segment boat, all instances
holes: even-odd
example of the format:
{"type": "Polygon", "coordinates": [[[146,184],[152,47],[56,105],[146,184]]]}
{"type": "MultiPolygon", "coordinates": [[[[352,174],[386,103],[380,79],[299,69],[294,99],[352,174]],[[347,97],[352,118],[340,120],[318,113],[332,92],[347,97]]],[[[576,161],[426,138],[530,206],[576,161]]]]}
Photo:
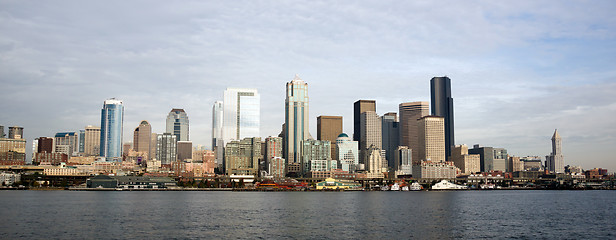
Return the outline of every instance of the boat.
{"type": "Polygon", "coordinates": [[[468,187],[463,185],[459,185],[452,183],[451,183],[446,180],[441,180],[443,181],[439,182],[432,186],[431,190],[464,190],[468,189],[468,187]]]}
{"type": "Polygon", "coordinates": [[[409,186],[403,186],[402,188],[401,186],[401,191],[409,191],[409,186]]]}
{"type": "Polygon", "coordinates": [[[400,185],[398,183],[394,183],[390,188],[389,190],[392,191],[400,191],[400,185]]]}
{"type": "Polygon", "coordinates": [[[413,182],[410,186],[409,190],[414,191],[418,191],[422,190],[423,187],[417,182],[413,182]]]}
{"type": "Polygon", "coordinates": [[[385,185],[381,187],[381,191],[388,191],[389,190],[389,186],[385,185]]]}

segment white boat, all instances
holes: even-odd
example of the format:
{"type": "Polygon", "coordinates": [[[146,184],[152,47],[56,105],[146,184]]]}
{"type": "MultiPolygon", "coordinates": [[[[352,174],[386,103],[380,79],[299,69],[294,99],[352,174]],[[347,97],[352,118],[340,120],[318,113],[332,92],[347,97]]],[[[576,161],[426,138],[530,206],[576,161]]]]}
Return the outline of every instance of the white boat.
{"type": "Polygon", "coordinates": [[[401,191],[409,191],[409,187],[407,186],[403,186],[402,188],[401,186],[401,191]]]}
{"type": "Polygon", "coordinates": [[[394,183],[390,188],[389,190],[392,191],[400,191],[400,185],[398,183],[394,183]]]}
{"type": "Polygon", "coordinates": [[[441,180],[443,181],[439,182],[432,186],[431,190],[465,190],[469,188],[467,186],[459,185],[452,183],[451,183],[446,180],[441,180]]]}
{"type": "Polygon", "coordinates": [[[381,191],[388,191],[389,190],[389,186],[385,185],[381,187],[381,191]]]}
{"type": "Polygon", "coordinates": [[[410,190],[413,191],[418,191],[422,190],[422,186],[417,182],[415,182],[410,185],[410,190]]]}

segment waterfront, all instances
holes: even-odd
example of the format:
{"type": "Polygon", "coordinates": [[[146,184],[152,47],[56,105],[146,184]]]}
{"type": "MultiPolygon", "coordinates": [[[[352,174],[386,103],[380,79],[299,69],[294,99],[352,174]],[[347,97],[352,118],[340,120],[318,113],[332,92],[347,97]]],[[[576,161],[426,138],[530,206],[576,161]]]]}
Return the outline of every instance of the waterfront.
{"type": "Polygon", "coordinates": [[[0,225],[3,238],[10,239],[21,238],[36,239],[47,238],[76,239],[109,238],[121,239],[132,238],[170,238],[247,239],[264,238],[317,239],[326,238],[367,239],[396,239],[419,238],[441,239],[456,238],[544,238],[549,239],[614,238],[616,230],[616,191],[476,191],[454,192],[86,192],[64,191],[0,191],[0,198],[5,207],[0,210],[5,220],[0,225]]]}

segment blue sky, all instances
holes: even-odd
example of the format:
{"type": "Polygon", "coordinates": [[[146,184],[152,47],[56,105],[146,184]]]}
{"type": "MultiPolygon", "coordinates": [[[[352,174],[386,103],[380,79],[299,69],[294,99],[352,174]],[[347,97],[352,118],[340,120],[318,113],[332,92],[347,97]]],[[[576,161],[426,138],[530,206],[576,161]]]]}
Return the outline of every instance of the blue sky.
{"type": "Polygon", "coordinates": [[[209,145],[211,133],[211,108],[214,101],[221,100],[225,87],[257,88],[261,95],[261,137],[278,134],[284,119],[284,85],[297,74],[309,84],[311,132],[316,137],[316,117],[320,115],[343,115],[345,132],[352,133],[352,103],[359,99],[376,99],[378,114],[396,111],[399,103],[410,101],[429,101],[429,81],[432,77],[446,75],[451,78],[455,109],[456,144],[504,147],[517,156],[550,154],[550,136],[557,127],[563,139],[565,164],[616,169],[616,162],[608,149],[616,144],[616,129],[613,125],[616,114],[616,14],[614,1],[518,1],[512,2],[474,1],[470,2],[448,1],[433,2],[365,1],[235,1],[231,2],[189,1],[116,1],[94,2],[72,1],[1,1],[0,6],[0,75],[1,126],[23,125],[28,141],[40,136],[50,136],[62,131],[77,131],[87,125],[100,125],[100,109],[104,100],[113,96],[125,101],[124,139],[128,141],[141,120],[149,120],[155,132],[163,132],[166,114],[173,108],[185,108],[191,121],[190,137],[195,144],[209,145]]]}

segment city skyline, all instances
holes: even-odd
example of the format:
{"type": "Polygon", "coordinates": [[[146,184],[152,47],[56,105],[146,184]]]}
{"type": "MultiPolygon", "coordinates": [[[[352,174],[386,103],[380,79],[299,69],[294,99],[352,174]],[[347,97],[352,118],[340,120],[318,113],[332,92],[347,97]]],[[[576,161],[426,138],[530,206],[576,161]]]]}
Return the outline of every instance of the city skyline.
{"type": "Polygon", "coordinates": [[[162,7],[147,11],[142,16],[133,18],[129,11],[112,7],[84,5],[82,13],[69,12],[72,8],[61,3],[38,3],[43,6],[35,8],[27,3],[2,3],[1,30],[9,34],[2,37],[0,72],[4,91],[0,99],[5,103],[0,123],[5,126],[23,126],[29,147],[35,137],[50,136],[58,132],[76,132],[88,125],[100,125],[100,101],[114,97],[124,100],[125,115],[123,141],[130,141],[134,129],[143,119],[151,123],[153,132],[162,133],[165,129],[165,114],[174,107],[182,108],[191,114],[190,134],[194,144],[211,145],[211,107],[227,87],[257,88],[261,96],[261,122],[260,137],[277,136],[284,121],[284,83],[297,72],[310,86],[310,134],[316,137],[316,117],[322,115],[343,116],[343,131],[349,135],[353,133],[352,103],[360,99],[376,99],[378,115],[397,111],[399,103],[430,100],[429,79],[445,75],[451,78],[452,96],[455,100],[456,144],[481,145],[506,148],[514,156],[536,155],[542,157],[550,153],[550,136],[557,127],[561,135],[566,165],[580,165],[585,168],[602,167],[614,169],[616,165],[607,150],[616,143],[615,132],[609,121],[616,115],[616,103],[611,96],[616,92],[614,41],[615,19],[609,12],[615,4],[610,2],[554,4],[525,2],[513,4],[478,4],[422,6],[401,6],[397,10],[386,6],[349,5],[324,6],[316,2],[301,6],[248,6],[234,5],[242,11],[229,10],[227,18],[215,10],[218,6],[194,3],[178,9],[178,15],[167,13],[162,7]],[[430,19],[435,9],[450,14],[451,20],[430,19]],[[118,12],[118,18],[110,19],[92,13],[95,9],[103,13],[118,12]],[[278,17],[288,18],[290,26],[275,22],[278,17]],[[261,10],[271,8],[272,13],[257,15],[261,10]],[[244,15],[254,23],[238,21],[244,15]],[[434,39],[453,39],[457,41],[446,42],[434,39]],[[230,27],[221,34],[215,32],[230,27]]]}

